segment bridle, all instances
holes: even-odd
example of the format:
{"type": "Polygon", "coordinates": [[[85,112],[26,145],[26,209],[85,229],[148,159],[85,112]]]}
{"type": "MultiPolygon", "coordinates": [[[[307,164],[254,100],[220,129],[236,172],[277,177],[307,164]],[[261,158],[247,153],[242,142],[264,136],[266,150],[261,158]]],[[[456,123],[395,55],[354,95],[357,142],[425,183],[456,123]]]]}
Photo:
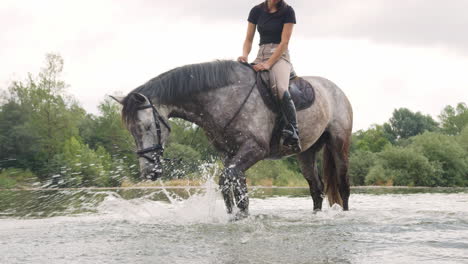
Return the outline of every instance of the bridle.
{"type": "Polygon", "coordinates": [[[142,106],[138,107],[136,111],[144,110],[150,108],[152,108],[153,117],[156,128],[157,136],[157,144],[147,148],[140,150],[136,151],[136,153],[139,157],[144,158],[150,162],[156,164],[160,164],[160,158],[163,154],[164,148],[161,141],[161,123],[171,132],[171,127],[167,121],[161,116],[149,98],[145,96],[140,93],[134,93],[140,95],[148,100],[149,104],[142,106]],[[149,156],[146,154],[150,152],[155,152],[157,155],[149,156]]]}

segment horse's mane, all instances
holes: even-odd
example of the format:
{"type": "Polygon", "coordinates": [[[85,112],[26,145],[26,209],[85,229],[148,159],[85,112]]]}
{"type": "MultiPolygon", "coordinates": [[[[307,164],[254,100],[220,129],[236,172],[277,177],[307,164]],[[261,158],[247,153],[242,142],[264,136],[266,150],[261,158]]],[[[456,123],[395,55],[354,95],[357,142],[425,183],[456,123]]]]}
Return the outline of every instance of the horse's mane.
{"type": "Polygon", "coordinates": [[[239,65],[239,63],[231,60],[218,60],[218,61],[196,64],[187,65],[173,69],[161,74],[135,89],[126,96],[123,101],[122,118],[125,124],[129,125],[135,122],[136,114],[138,106],[142,103],[143,98],[139,97],[134,93],[139,93],[151,98],[156,98],[159,104],[171,104],[186,99],[192,95],[203,91],[207,91],[230,85],[237,81],[231,73],[235,65],[239,65]]]}

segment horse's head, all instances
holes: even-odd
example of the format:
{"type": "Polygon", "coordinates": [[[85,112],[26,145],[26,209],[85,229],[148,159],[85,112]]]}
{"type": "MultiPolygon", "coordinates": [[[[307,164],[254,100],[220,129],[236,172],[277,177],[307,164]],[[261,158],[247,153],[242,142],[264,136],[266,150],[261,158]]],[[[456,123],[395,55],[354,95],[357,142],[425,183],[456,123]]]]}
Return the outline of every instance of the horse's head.
{"type": "Polygon", "coordinates": [[[111,97],[123,105],[122,114],[122,119],[128,129],[134,138],[137,149],[136,154],[139,156],[140,170],[142,177],[154,180],[160,177],[162,173],[161,158],[163,154],[165,142],[170,132],[170,126],[167,120],[167,116],[163,116],[149,98],[142,94],[138,93],[131,93],[124,98],[111,97]]]}

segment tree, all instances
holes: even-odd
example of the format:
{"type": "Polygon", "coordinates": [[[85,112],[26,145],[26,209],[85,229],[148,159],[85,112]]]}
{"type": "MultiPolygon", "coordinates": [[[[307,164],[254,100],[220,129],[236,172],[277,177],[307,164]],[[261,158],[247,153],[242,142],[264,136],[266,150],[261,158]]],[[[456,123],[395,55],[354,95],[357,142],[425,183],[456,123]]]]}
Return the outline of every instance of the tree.
{"type": "Polygon", "coordinates": [[[401,139],[406,139],[413,136],[424,133],[426,131],[436,131],[438,128],[438,124],[432,117],[428,115],[424,115],[419,112],[414,113],[406,108],[402,108],[398,109],[395,109],[392,116],[389,120],[389,122],[384,124],[384,132],[388,135],[391,142],[394,143],[401,139]]]}
{"type": "Polygon", "coordinates": [[[37,180],[37,178],[31,171],[27,170],[20,169],[14,168],[8,168],[6,169],[0,170],[0,188],[12,188],[31,187],[37,180]]]}
{"type": "Polygon", "coordinates": [[[459,136],[458,137],[458,141],[461,147],[464,148],[467,158],[468,160],[468,124],[461,132],[459,136]]]}
{"type": "Polygon", "coordinates": [[[283,161],[285,160],[264,160],[259,162],[247,170],[246,173],[247,179],[250,185],[271,186],[271,185],[278,186],[307,186],[307,183],[302,174],[292,170],[288,168],[288,164],[283,161]]]}
{"type": "Polygon", "coordinates": [[[456,135],[460,133],[464,127],[468,125],[468,106],[464,103],[459,103],[455,108],[449,105],[445,107],[439,116],[441,123],[442,131],[447,134],[452,135],[456,135]]]}
{"type": "Polygon", "coordinates": [[[349,171],[349,175],[351,184],[356,186],[359,185],[364,185],[366,176],[369,172],[371,167],[375,164],[375,160],[376,158],[373,152],[359,150],[352,153],[350,157],[349,164],[350,164],[349,171]]]}
{"type": "Polygon", "coordinates": [[[412,139],[413,143],[409,146],[414,149],[419,153],[423,154],[430,162],[441,167],[441,178],[437,185],[442,186],[466,186],[468,183],[468,164],[466,158],[467,154],[463,148],[457,141],[455,137],[438,133],[425,132],[424,134],[417,136],[412,139]]]}
{"type": "Polygon", "coordinates": [[[65,141],[71,137],[78,136],[78,124],[86,112],[72,99],[65,94],[66,84],[59,78],[63,69],[63,60],[59,55],[53,54],[47,54],[46,59],[46,65],[37,76],[39,77],[33,77],[30,73],[26,82],[18,81],[14,82],[10,88],[11,100],[19,105],[23,113],[27,116],[26,120],[17,126],[22,132],[26,132],[25,139],[29,139],[31,145],[27,152],[34,153],[34,163],[31,168],[42,180],[51,175],[51,163],[52,159],[62,148],[65,141]]]}
{"type": "Polygon", "coordinates": [[[353,151],[369,151],[374,153],[379,152],[383,150],[385,146],[392,144],[386,136],[383,126],[377,125],[372,125],[369,129],[364,131],[360,130],[354,133],[353,138],[353,151]]]}
{"type": "Polygon", "coordinates": [[[91,148],[96,150],[99,147],[103,147],[112,157],[112,161],[121,160],[121,162],[129,167],[134,168],[131,173],[131,175],[139,175],[137,168],[138,161],[134,151],[135,149],[135,144],[131,135],[121,122],[120,105],[109,98],[106,98],[98,107],[100,114],[96,116],[88,114],[81,122],[79,126],[80,134],[86,144],[88,144],[91,148]]]}
{"type": "Polygon", "coordinates": [[[189,146],[190,147],[200,153],[201,160],[206,161],[212,161],[216,159],[218,154],[217,152],[209,141],[203,130],[196,125],[182,119],[171,119],[170,122],[172,127],[172,131],[167,144],[167,149],[171,148],[171,144],[175,143],[189,146]]]}
{"type": "Polygon", "coordinates": [[[0,107],[0,167],[31,168],[35,166],[34,154],[37,150],[36,139],[34,136],[25,124],[29,120],[28,111],[15,101],[10,99],[6,99],[6,103],[0,107]]]}
{"type": "Polygon", "coordinates": [[[102,147],[99,147],[97,151],[92,150],[86,145],[82,143],[76,137],[72,137],[66,141],[60,154],[56,154],[53,161],[55,168],[56,176],[60,178],[58,185],[69,187],[94,186],[118,186],[122,177],[111,177],[119,171],[115,170],[111,157],[102,147]]]}
{"type": "Polygon", "coordinates": [[[164,170],[171,173],[167,175],[171,178],[183,178],[188,175],[192,175],[198,171],[198,167],[201,162],[201,155],[198,151],[187,145],[172,142],[163,155],[170,160],[166,162],[164,170]]]}
{"type": "Polygon", "coordinates": [[[433,164],[422,154],[416,151],[415,149],[406,147],[391,147],[386,149],[377,155],[377,159],[374,166],[370,169],[368,174],[366,177],[366,184],[391,184],[399,186],[438,186],[440,182],[440,166],[437,164],[433,164]]]}

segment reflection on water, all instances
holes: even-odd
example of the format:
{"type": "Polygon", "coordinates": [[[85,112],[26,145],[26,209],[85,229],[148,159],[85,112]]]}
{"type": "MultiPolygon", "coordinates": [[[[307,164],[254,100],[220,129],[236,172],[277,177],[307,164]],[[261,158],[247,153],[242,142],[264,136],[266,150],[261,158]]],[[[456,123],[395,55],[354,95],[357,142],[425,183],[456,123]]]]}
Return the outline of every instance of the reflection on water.
{"type": "Polygon", "coordinates": [[[225,212],[223,202],[213,183],[209,183],[202,189],[181,188],[177,189],[95,190],[0,191],[0,263],[220,263],[468,263],[468,188],[354,188],[350,203],[351,211],[344,213],[338,206],[328,207],[325,203],[323,212],[313,213],[313,205],[307,188],[253,188],[249,191],[252,197],[250,205],[251,215],[248,219],[231,223],[225,212]]]}

